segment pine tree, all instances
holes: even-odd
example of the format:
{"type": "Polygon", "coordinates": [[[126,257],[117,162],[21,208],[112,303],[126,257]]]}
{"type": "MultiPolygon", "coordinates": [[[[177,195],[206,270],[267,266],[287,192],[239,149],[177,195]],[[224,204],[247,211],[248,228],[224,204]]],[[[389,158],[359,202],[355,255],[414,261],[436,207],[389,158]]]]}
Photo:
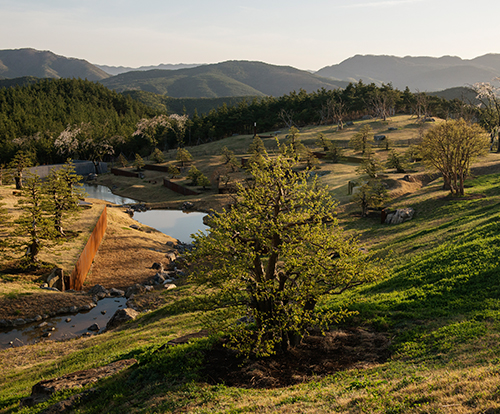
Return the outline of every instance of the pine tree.
{"type": "Polygon", "coordinates": [[[77,186],[82,177],[76,174],[71,160],[68,160],[64,166],[58,170],[52,169],[43,187],[48,196],[49,206],[48,208],[52,216],[54,223],[54,228],[60,238],[65,236],[62,221],[66,216],[76,213],[79,209],[78,205],[80,200],[84,195],[81,186],[77,186]]]}
{"type": "Polygon", "coordinates": [[[145,163],[141,156],[137,153],[136,152],[135,157],[134,165],[137,171],[141,171],[141,170],[145,165],[145,163]]]}
{"type": "Polygon", "coordinates": [[[128,162],[126,158],[123,154],[124,153],[120,153],[119,158],[118,156],[118,161],[122,167],[126,167],[128,164],[128,162]]]}
{"type": "Polygon", "coordinates": [[[26,238],[23,243],[26,248],[25,261],[30,266],[36,265],[38,261],[38,255],[45,241],[52,240],[56,237],[53,220],[46,214],[49,209],[47,197],[42,188],[42,182],[39,176],[35,174],[29,174],[23,186],[21,198],[18,203],[24,213],[15,221],[17,225],[12,234],[16,236],[25,236],[26,238]]]}
{"type": "Polygon", "coordinates": [[[163,152],[157,148],[155,148],[151,155],[151,158],[157,163],[162,163],[166,160],[165,159],[163,152]]]}
{"type": "Polygon", "coordinates": [[[187,149],[179,147],[177,149],[176,160],[181,162],[181,166],[183,167],[185,163],[190,161],[191,159],[192,161],[192,156],[187,149]]]}
{"type": "Polygon", "coordinates": [[[372,132],[372,128],[368,125],[364,125],[351,139],[350,142],[351,145],[356,151],[360,151],[363,156],[371,147],[368,139],[372,132]]]}

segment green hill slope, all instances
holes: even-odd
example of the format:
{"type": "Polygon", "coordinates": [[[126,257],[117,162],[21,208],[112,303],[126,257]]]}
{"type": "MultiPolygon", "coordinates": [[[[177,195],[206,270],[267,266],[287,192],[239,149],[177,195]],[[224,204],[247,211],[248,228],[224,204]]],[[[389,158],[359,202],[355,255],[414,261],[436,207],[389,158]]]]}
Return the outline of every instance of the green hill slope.
{"type": "Polygon", "coordinates": [[[261,62],[235,61],[230,61],[211,65],[204,65],[193,68],[170,71],[156,70],[124,73],[101,81],[106,87],[120,91],[137,89],[176,97],[210,98],[228,96],[262,96],[266,95],[279,96],[301,89],[311,92],[322,88],[335,89],[346,85],[346,82],[337,82],[324,78],[290,67],[269,65],[261,62]]]}

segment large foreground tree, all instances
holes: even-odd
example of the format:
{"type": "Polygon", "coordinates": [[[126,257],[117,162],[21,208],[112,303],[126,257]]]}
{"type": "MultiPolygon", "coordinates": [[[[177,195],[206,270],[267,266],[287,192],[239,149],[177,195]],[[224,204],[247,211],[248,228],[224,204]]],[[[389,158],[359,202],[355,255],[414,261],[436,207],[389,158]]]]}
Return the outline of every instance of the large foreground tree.
{"type": "Polygon", "coordinates": [[[425,134],[419,147],[419,151],[425,163],[441,172],[444,180],[444,189],[449,189],[453,195],[464,195],[464,184],[469,172],[471,163],[479,156],[485,154],[488,148],[488,137],[484,130],[477,124],[470,124],[462,119],[458,120],[452,120],[436,125],[425,134]]]}
{"type": "Polygon", "coordinates": [[[248,186],[240,185],[236,203],[228,210],[211,218],[211,231],[206,235],[200,232],[195,237],[195,248],[190,259],[193,265],[196,280],[235,300],[230,305],[237,307],[241,313],[250,315],[255,325],[232,325],[230,344],[244,354],[268,355],[295,346],[310,328],[334,322],[340,315],[332,313],[320,315],[315,309],[318,302],[324,295],[340,293],[373,279],[377,272],[370,266],[367,256],[360,251],[357,241],[344,235],[335,217],[336,202],[330,196],[327,189],[319,185],[316,179],[309,179],[306,171],[293,171],[294,162],[281,153],[274,159],[264,153],[264,164],[250,170],[253,178],[248,186]]]}

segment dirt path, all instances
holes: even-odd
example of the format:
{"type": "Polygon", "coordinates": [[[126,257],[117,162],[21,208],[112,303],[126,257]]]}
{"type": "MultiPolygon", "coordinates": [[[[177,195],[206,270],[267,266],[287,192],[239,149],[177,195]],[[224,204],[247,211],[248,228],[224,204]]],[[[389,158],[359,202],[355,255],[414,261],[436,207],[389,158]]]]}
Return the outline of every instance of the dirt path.
{"type": "Polygon", "coordinates": [[[105,236],[97,253],[90,271],[84,284],[84,291],[96,284],[100,284],[107,288],[114,288],[124,289],[136,283],[142,283],[151,278],[157,272],[151,268],[153,263],[160,262],[167,265],[168,261],[165,254],[174,249],[166,245],[167,241],[173,242],[177,240],[151,228],[141,224],[134,220],[120,208],[108,208],[108,226],[105,236]],[[139,230],[131,228],[131,224],[138,226],[139,230]]]}

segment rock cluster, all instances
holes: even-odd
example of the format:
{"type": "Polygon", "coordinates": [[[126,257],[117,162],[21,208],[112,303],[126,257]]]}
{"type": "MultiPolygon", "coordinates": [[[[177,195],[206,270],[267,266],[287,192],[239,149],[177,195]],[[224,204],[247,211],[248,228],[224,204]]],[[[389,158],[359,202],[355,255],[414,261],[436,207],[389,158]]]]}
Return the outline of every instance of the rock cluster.
{"type": "Polygon", "coordinates": [[[414,211],[413,208],[409,207],[408,208],[398,209],[394,212],[388,213],[386,217],[385,222],[387,224],[400,224],[406,221],[408,221],[412,219],[414,215],[414,211]]]}

